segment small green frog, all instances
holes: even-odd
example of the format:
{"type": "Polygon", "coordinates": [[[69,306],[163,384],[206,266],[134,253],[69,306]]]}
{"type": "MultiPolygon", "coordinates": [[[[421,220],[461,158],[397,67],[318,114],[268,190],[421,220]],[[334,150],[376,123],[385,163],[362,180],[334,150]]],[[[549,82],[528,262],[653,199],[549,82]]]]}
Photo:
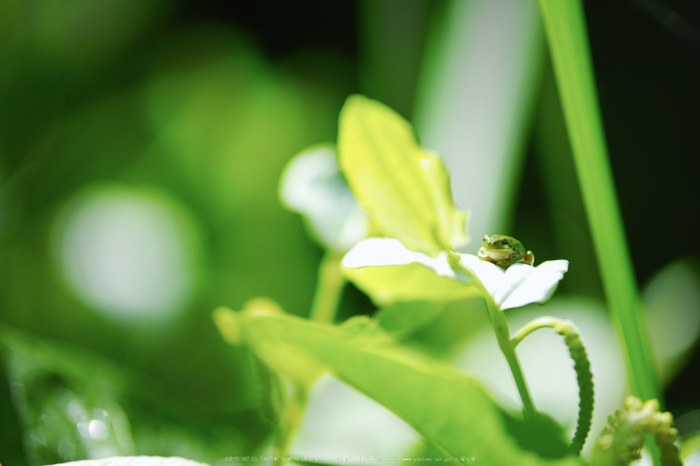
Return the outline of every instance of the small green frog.
{"type": "Polygon", "coordinates": [[[530,251],[526,251],[522,243],[513,237],[501,235],[485,235],[482,246],[478,254],[479,259],[492,263],[506,270],[509,266],[517,263],[521,263],[532,266],[534,265],[534,254],[530,251]]]}

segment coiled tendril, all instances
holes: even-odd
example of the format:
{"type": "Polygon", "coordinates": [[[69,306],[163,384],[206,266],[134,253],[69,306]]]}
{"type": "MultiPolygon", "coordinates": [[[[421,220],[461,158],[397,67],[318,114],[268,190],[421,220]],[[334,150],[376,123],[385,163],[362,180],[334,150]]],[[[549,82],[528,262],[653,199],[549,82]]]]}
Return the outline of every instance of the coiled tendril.
{"type": "Polygon", "coordinates": [[[575,454],[579,455],[590,430],[594,404],[594,388],[593,379],[587,354],[580,337],[577,329],[572,322],[552,317],[543,317],[534,320],[521,329],[512,340],[513,347],[517,346],[526,336],[540,328],[553,328],[559,335],[563,336],[573,361],[579,387],[579,410],[577,428],[569,449],[575,454]]]}

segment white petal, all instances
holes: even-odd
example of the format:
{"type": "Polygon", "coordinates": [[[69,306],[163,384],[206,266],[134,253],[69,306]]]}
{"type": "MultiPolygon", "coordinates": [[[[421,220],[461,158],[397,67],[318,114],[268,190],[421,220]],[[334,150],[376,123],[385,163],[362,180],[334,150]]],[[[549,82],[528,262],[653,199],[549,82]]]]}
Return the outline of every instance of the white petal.
{"type": "Polygon", "coordinates": [[[568,269],[568,261],[564,260],[546,261],[535,268],[521,264],[517,264],[510,267],[506,273],[507,281],[502,284],[502,286],[511,286],[509,280],[513,283],[521,282],[504,298],[503,302],[499,304],[501,310],[520,307],[534,303],[543,303],[547,301],[555,291],[558,284],[568,269]],[[529,274],[525,274],[521,271],[516,269],[512,274],[512,278],[508,275],[514,267],[520,268],[525,267],[532,269],[529,274]],[[523,275],[527,275],[526,280],[522,280],[523,275]]]}
{"type": "Polygon", "coordinates": [[[346,251],[368,235],[368,219],[357,203],[341,176],[337,164],[335,151],[329,146],[316,146],[294,157],[287,166],[282,177],[280,188],[280,195],[284,204],[289,208],[304,215],[313,233],[322,245],[340,251],[346,251]]]}
{"type": "Polygon", "coordinates": [[[512,264],[505,272],[494,295],[494,300],[501,310],[504,303],[536,270],[533,266],[522,264],[512,264]]]}
{"type": "Polygon", "coordinates": [[[505,271],[492,263],[483,261],[474,255],[462,254],[460,264],[470,270],[481,282],[486,290],[492,297],[501,310],[515,308],[534,303],[543,303],[547,301],[555,290],[558,283],[568,269],[568,261],[560,260],[546,262],[537,267],[521,264],[513,264],[505,271]]]}
{"type": "Polygon", "coordinates": [[[399,240],[391,238],[369,238],[359,243],[350,251],[346,254],[341,263],[342,267],[353,269],[365,267],[376,267],[417,263],[432,269],[438,275],[456,279],[457,277],[447,261],[446,253],[442,252],[435,259],[423,253],[410,251],[399,240]]]}
{"type": "Polygon", "coordinates": [[[495,296],[499,286],[504,276],[505,272],[499,267],[489,262],[483,261],[474,255],[462,254],[461,257],[460,264],[470,270],[482,284],[487,291],[491,296],[495,296]]]}

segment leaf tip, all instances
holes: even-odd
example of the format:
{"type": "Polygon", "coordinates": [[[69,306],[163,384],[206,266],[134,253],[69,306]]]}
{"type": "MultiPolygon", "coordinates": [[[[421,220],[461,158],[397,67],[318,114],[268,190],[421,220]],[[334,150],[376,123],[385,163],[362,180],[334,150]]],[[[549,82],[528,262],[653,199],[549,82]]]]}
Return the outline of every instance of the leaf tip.
{"type": "Polygon", "coordinates": [[[241,333],[238,313],[235,312],[225,307],[219,307],[213,311],[213,320],[219,331],[225,340],[234,345],[242,345],[242,337],[241,333]]]}
{"type": "Polygon", "coordinates": [[[247,301],[243,307],[243,312],[252,315],[277,315],[284,314],[284,310],[280,307],[278,303],[269,298],[263,297],[256,297],[247,301]]]}

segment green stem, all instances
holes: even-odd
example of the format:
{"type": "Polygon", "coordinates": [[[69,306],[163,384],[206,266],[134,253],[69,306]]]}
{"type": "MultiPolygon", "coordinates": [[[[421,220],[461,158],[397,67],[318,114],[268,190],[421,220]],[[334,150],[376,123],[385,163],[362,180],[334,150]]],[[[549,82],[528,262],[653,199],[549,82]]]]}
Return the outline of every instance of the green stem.
{"type": "Polygon", "coordinates": [[[274,451],[274,455],[277,459],[272,463],[276,466],[280,466],[284,464],[283,458],[288,455],[289,449],[293,436],[296,432],[301,422],[308,398],[308,388],[300,386],[293,386],[290,398],[287,403],[280,423],[279,432],[275,440],[274,451]]]}
{"type": "Polygon", "coordinates": [[[317,286],[310,315],[310,319],[318,322],[330,324],[333,323],[343,288],[346,282],[340,271],[340,265],[343,255],[337,252],[329,250],[323,258],[319,266],[317,286]]]}
{"type": "Polygon", "coordinates": [[[624,230],[608,158],[588,44],[584,12],[580,0],[540,0],[541,8],[572,148],[604,287],[612,318],[623,344],[627,366],[627,374],[632,392],[644,400],[660,398],[655,369],[651,355],[648,334],[624,230]]]}
{"type": "Polygon", "coordinates": [[[523,404],[523,411],[525,419],[534,422],[538,420],[538,414],[528,388],[526,380],[515,351],[515,346],[510,339],[510,333],[508,324],[504,314],[498,307],[479,279],[474,276],[470,270],[460,264],[461,256],[455,252],[448,254],[448,260],[452,268],[466,274],[480,289],[485,301],[491,324],[493,328],[500,348],[505,357],[511,371],[523,404]]]}
{"type": "MultiPolygon", "coordinates": [[[[319,265],[318,278],[312,308],[310,314],[310,319],[321,323],[332,324],[334,320],[343,288],[346,282],[340,271],[340,263],[344,255],[335,251],[328,250],[319,265]]],[[[273,464],[276,466],[280,466],[284,463],[283,458],[288,454],[291,441],[301,422],[308,398],[309,388],[304,386],[294,385],[281,418],[279,432],[275,440],[274,451],[274,456],[278,458],[273,464]]]]}
{"type": "Polygon", "coordinates": [[[552,328],[563,337],[566,345],[574,362],[574,368],[577,375],[577,382],[579,386],[579,412],[576,432],[570,446],[571,451],[579,456],[590,430],[594,405],[594,388],[593,379],[587,354],[579,335],[577,328],[569,321],[551,317],[542,317],[534,320],[518,331],[511,341],[514,348],[533,332],[542,328],[552,328]]]}
{"type": "Polygon", "coordinates": [[[490,295],[486,294],[485,299],[490,319],[498,341],[499,346],[507,361],[511,371],[523,403],[523,410],[525,419],[531,421],[536,421],[538,417],[537,411],[531,397],[519,360],[515,351],[515,347],[511,342],[509,329],[507,321],[503,313],[496,305],[490,295]]]}
{"type": "Polygon", "coordinates": [[[511,340],[514,348],[518,346],[526,337],[538,329],[547,328],[556,328],[557,326],[567,322],[557,318],[556,317],[545,317],[541,317],[534,320],[527,324],[517,332],[515,336],[511,340]]]}

